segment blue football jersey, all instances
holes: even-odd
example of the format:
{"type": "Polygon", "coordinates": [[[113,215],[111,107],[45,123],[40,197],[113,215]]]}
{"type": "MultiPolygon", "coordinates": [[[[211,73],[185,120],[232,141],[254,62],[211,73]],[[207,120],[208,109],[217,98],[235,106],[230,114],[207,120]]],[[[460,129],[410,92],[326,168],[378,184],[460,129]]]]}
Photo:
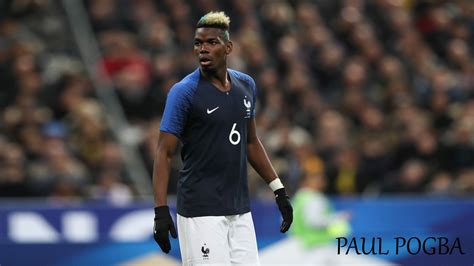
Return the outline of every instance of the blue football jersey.
{"type": "Polygon", "coordinates": [[[169,92],[160,128],[161,132],[168,132],[178,137],[183,144],[181,154],[183,164],[178,183],[177,212],[184,217],[236,215],[250,211],[247,178],[247,127],[249,120],[255,116],[256,90],[255,82],[250,76],[234,70],[228,69],[228,73],[231,80],[231,90],[227,92],[220,91],[196,69],[196,70],[174,85],[169,92]]]}

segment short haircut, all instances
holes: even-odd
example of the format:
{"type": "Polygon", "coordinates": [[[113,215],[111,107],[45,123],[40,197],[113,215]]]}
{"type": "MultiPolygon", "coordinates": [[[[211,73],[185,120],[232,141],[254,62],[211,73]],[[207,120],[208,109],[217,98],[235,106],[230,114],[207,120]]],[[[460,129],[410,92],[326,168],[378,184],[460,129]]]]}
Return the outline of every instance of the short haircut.
{"type": "Polygon", "coordinates": [[[208,13],[201,17],[196,26],[196,28],[218,28],[222,30],[223,32],[222,36],[225,41],[229,41],[230,37],[229,36],[229,29],[230,19],[223,11],[217,12],[212,11],[208,13]]]}

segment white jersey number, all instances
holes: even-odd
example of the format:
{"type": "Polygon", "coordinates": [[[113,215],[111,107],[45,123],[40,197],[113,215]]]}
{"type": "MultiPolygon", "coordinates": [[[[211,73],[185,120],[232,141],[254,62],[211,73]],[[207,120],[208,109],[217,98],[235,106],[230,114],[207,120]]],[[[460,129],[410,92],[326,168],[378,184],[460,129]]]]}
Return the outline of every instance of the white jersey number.
{"type": "Polygon", "coordinates": [[[229,135],[229,140],[231,144],[235,145],[239,144],[241,138],[240,133],[236,130],[235,129],[237,125],[237,123],[234,123],[229,135]],[[234,135],[236,135],[236,140],[234,140],[234,135]]]}

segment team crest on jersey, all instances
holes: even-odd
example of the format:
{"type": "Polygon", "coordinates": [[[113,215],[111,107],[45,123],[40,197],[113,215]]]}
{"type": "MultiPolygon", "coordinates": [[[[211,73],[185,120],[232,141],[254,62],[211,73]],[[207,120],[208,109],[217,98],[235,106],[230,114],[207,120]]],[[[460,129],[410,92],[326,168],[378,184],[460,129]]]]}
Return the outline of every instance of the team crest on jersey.
{"type": "Polygon", "coordinates": [[[243,100],[244,105],[246,109],[246,114],[244,118],[250,118],[251,114],[251,101],[247,100],[247,96],[245,96],[245,98],[243,100]]]}

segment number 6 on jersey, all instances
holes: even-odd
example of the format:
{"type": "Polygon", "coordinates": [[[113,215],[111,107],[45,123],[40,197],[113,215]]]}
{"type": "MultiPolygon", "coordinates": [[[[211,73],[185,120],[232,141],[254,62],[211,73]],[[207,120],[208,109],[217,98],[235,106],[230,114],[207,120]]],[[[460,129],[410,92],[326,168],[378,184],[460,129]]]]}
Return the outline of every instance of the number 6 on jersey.
{"type": "Polygon", "coordinates": [[[229,136],[229,140],[231,144],[235,145],[239,144],[240,140],[241,136],[240,138],[240,133],[236,130],[235,129],[237,125],[237,123],[234,123],[230,132],[229,136]],[[237,140],[234,141],[233,138],[234,138],[233,135],[236,135],[237,136],[237,140]]]}

